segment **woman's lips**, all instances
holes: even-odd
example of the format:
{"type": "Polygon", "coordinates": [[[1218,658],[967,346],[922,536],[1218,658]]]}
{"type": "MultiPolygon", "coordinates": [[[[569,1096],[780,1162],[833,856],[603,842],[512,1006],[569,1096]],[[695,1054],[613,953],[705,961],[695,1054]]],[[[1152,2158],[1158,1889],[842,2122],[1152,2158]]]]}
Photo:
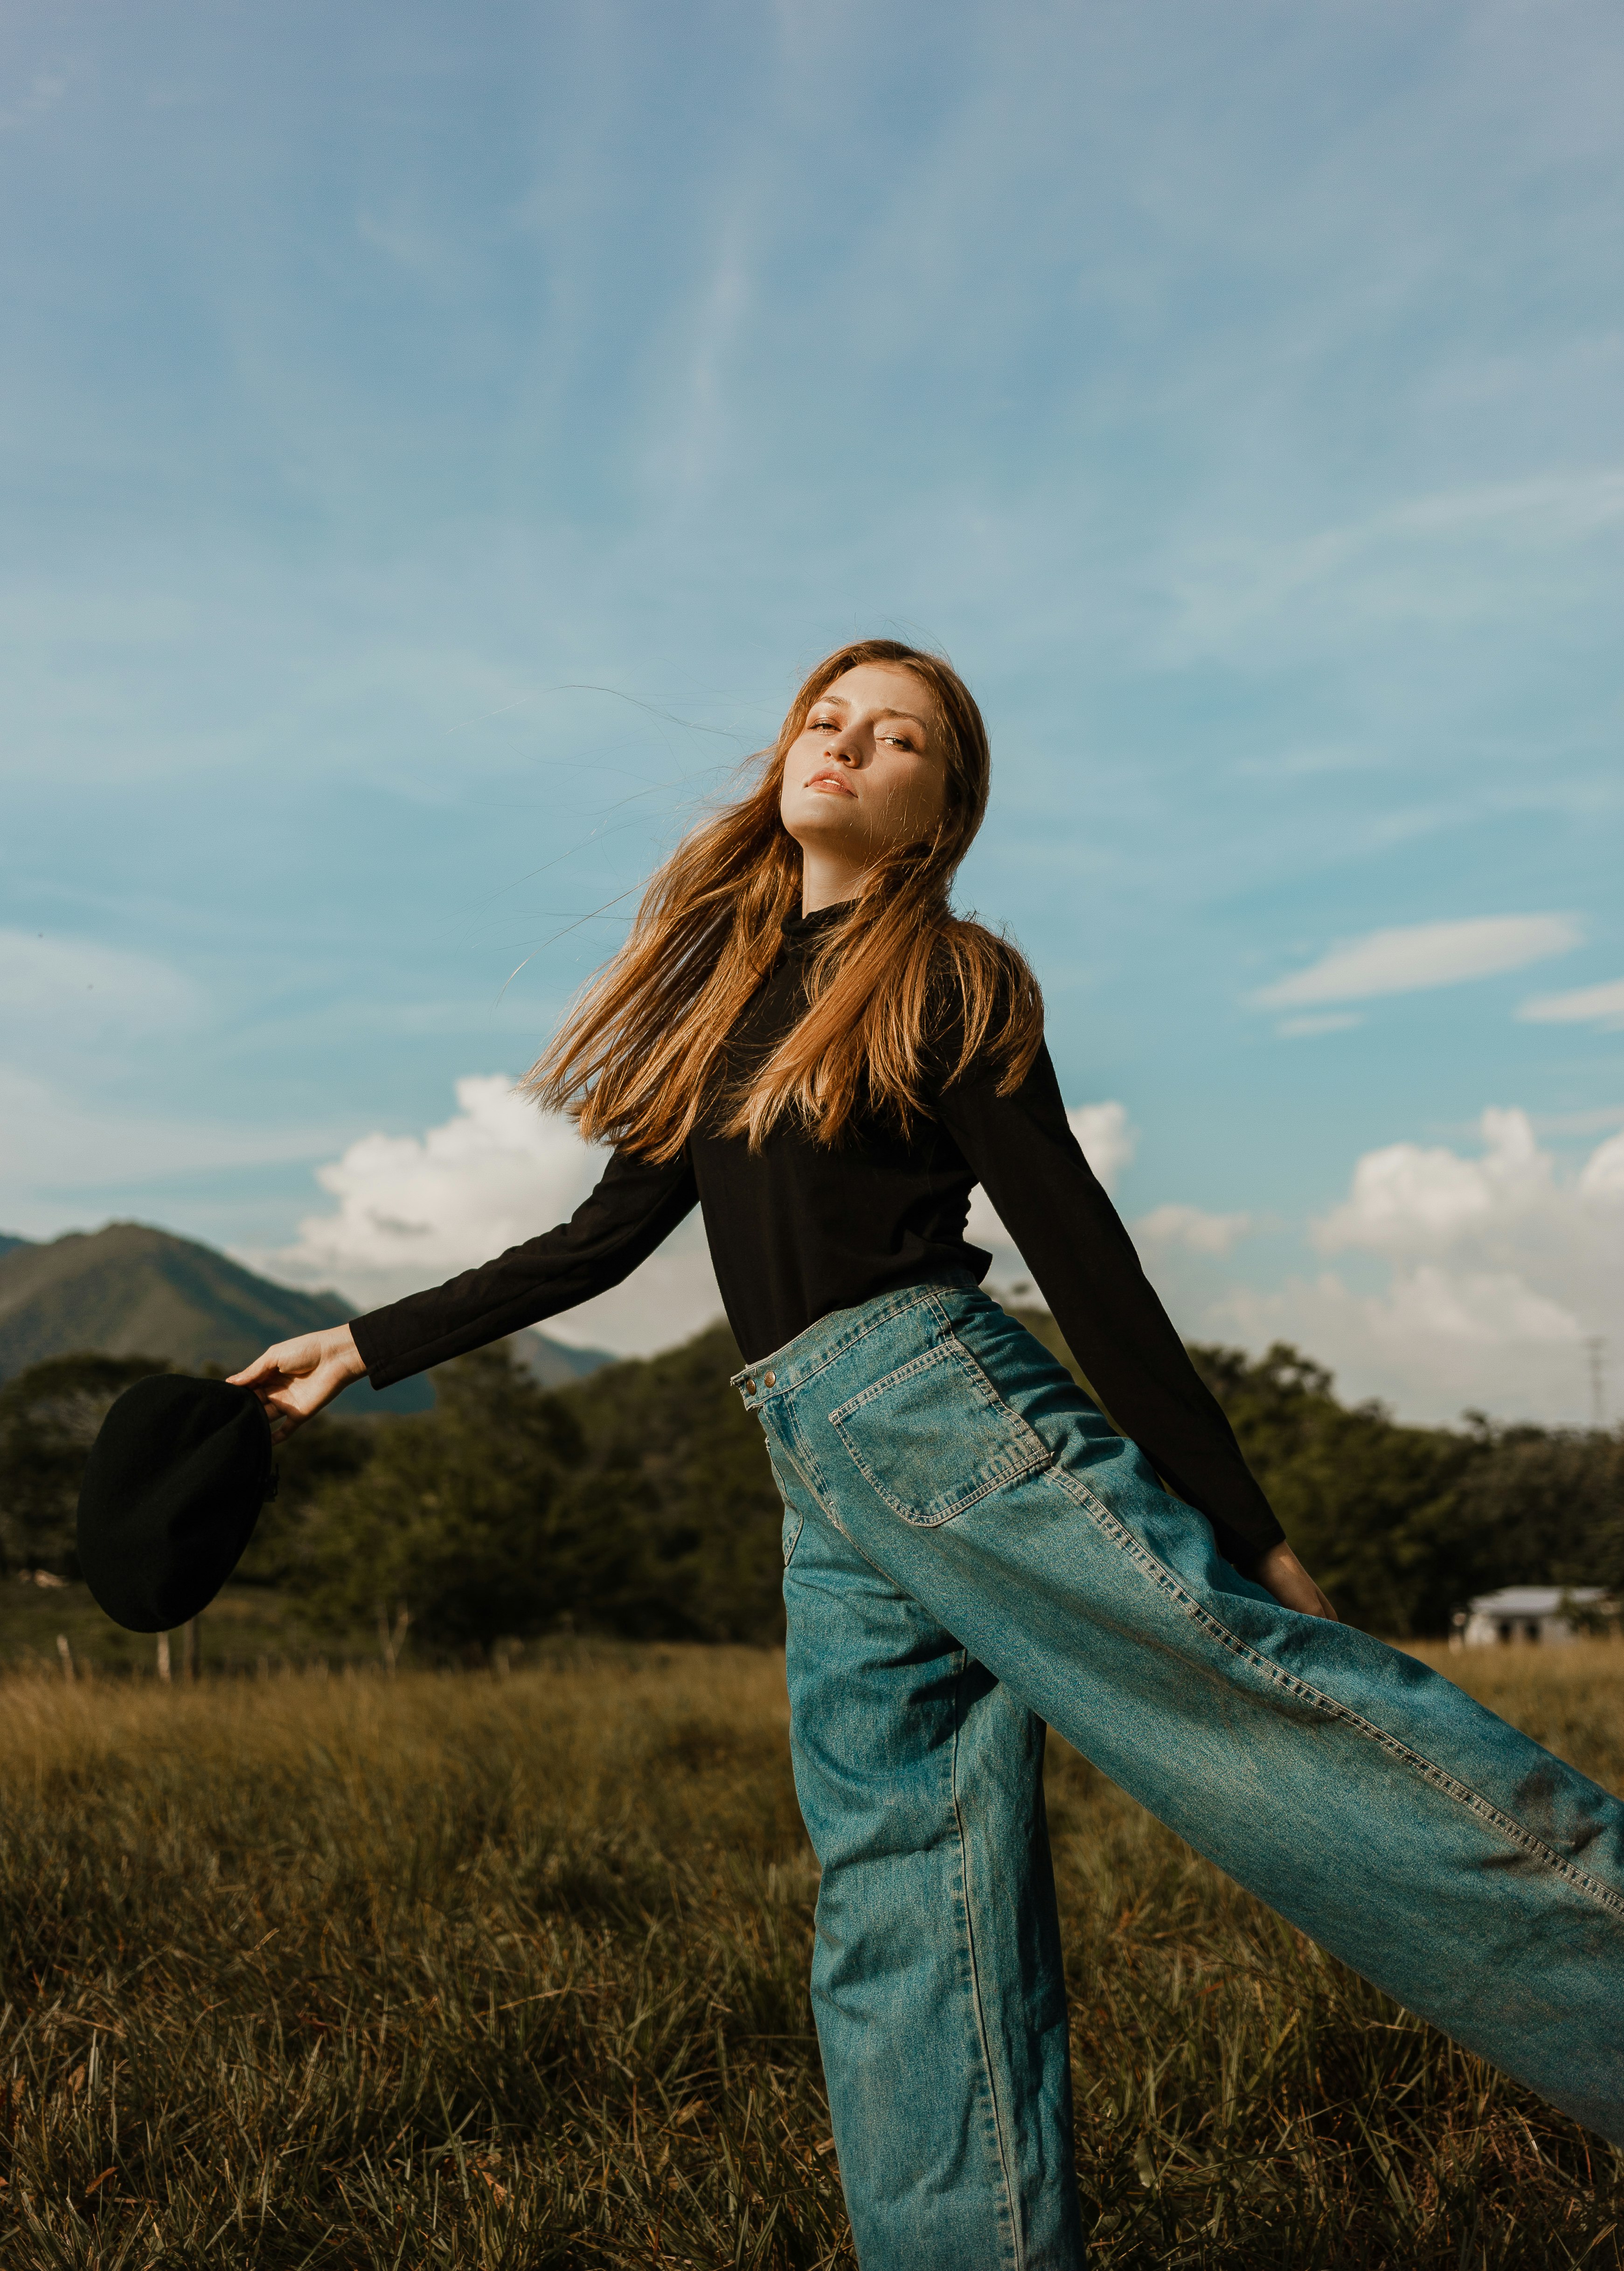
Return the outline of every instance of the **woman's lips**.
{"type": "Polygon", "coordinates": [[[805,784],[808,789],[827,789],[845,796],[855,798],[856,793],[840,774],[827,770],[812,774],[805,784]]]}

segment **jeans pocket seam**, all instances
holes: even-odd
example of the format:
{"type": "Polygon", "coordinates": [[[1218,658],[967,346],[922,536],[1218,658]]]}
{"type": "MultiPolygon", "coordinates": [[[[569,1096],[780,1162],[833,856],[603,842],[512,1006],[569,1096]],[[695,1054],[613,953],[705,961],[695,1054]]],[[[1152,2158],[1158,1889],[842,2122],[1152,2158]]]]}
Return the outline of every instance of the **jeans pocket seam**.
{"type": "Polygon", "coordinates": [[[1056,1477],[1097,1524],[1161,1590],[1169,1594],[1183,1614],[1274,1686],[1374,1743],[1435,1788],[1618,1918],[1624,1921],[1624,1897],[1583,1869],[1472,1786],[1337,1699],[1271,1663],[1197,1600],[1175,1575],[1093,1493],[1061,1469],[1056,1477]]]}
{"type": "Polygon", "coordinates": [[[875,1494],[910,1529],[932,1530],[952,1523],[981,1500],[1044,1469],[1049,1463],[1048,1458],[1028,1461],[1010,1471],[989,1475],[940,1512],[928,1515],[895,1496],[868,1465],[842,1428],[839,1438],[851,1460],[875,1494]]]}
{"type": "Polygon", "coordinates": [[[833,1498],[798,1418],[792,1401],[787,1400],[782,1407],[789,1442],[784,1448],[787,1456],[819,1510],[844,1534],[843,1528],[834,1512],[833,1498]]]}
{"type": "Polygon", "coordinates": [[[951,1320],[938,1302],[930,1299],[942,1323],[944,1338],[832,1409],[827,1418],[843,1448],[875,1494],[910,1528],[934,1530],[954,1519],[984,1498],[1055,1463],[1056,1453],[1002,1396],[973,1354],[952,1330],[951,1320]],[[1010,1441],[1005,1450],[985,1462],[976,1482],[937,1513],[929,1514],[896,1496],[870,1464],[848,1430],[847,1420],[883,1396],[924,1372],[944,1365],[951,1365],[954,1376],[985,1411],[996,1412],[1005,1424],[1010,1441]]]}
{"type": "Polygon", "coordinates": [[[830,1423],[839,1428],[846,1418],[893,1389],[917,1374],[951,1360],[951,1352],[945,1345],[939,1344],[920,1353],[837,1405],[828,1415],[830,1423]]]}

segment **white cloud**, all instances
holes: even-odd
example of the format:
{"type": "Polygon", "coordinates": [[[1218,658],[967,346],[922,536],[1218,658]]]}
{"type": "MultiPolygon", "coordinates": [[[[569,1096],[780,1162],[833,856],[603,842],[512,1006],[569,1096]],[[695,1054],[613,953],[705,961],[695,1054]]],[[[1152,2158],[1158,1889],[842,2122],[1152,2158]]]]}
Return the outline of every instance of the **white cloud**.
{"type": "Polygon", "coordinates": [[[1539,997],[1521,1005],[1516,1016],[1524,1021],[1545,1023],[1593,1023],[1608,1031],[1624,1030],[1624,978],[1568,992],[1539,997]]]}
{"type": "Polygon", "coordinates": [[[1571,949],[1580,942],[1579,926],[1563,914],[1536,914],[1435,922],[1383,929],[1334,947],[1311,965],[1256,992],[1250,998],[1257,1007],[1295,1009],[1420,990],[1508,972],[1571,949]]]}
{"type": "Polygon", "coordinates": [[[1315,1227],[1316,1241],[1328,1253],[1353,1247],[1399,1255],[1448,1252],[1462,1240],[1492,1229],[1500,1235],[1547,1212],[1557,1195],[1551,1156],[1540,1150],[1525,1113],[1491,1107],[1482,1115],[1481,1130],[1486,1148],[1480,1158],[1470,1160],[1443,1147],[1427,1149],[1405,1142],[1367,1153],[1356,1164],[1348,1198],[1315,1227]]]}
{"type": "Polygon", "coordinates": [[[1131,1124],[1125,1106],[1114,1100],[1080,1106],[1068,1110],[1067,1119],[1093,1171],[1108,1192],[1114,1191],[1118,1174],[1133,1161],[1137,1149],[1138,1131],[1131,1124]]]}
{"type": "MultiPolygon", "coordinates": [[[[456,1113],[420,1137],[372,1134],[351,1144],[340,1158],[317,1169],[317,1181],[338,1203],[337,1211],[304,1218],[293,1246],[241,1257],[275,1277],[305,1286],[335,1286],[358,1305],[374,1307],[439,1282],[565,1221],[591,1190],[607,1155],[582,1143],[566,1115],[542,1113],[516,1096],[508,1077],[491,1075],[456,1081],[456,1113]]],[[[650,1352],[682,1339],[715,1317],[722,1306],[696,1216],[624,1284],[545,1324],[557,1337],[628,1354],[650,1352]]]]}
{"type": "Polygon", "coordinates": [[[1466,1409],[1484,1409],[1500,1417],[1575,1425],[1589,1418],[1587,1376],[1580,1329],[1570,1310],[1513,1272],[1457,1270],[1423,1264],[1395,1271],[1383,1292],[1361,1292],[1329,1270],[1312,1280],[1294,1279],[1271,1292],[1237,1286],[1205,1313],[1196,1337],[1236,1340],[1259,1351],[1275,1339],[1292,1342],[1331,1368],[1344,1400],[1381,1396],[1405,1421],[1450,1425],[1466,1409]]]}
{"type": "Polygon", "coordinates": [[[1227,1255],[1237,1241],[1253,1228],[1252,1217],[1244,1213],[1222,1214],[1209,1212],[1192,1205],[1170,1203],[1161,1204],[1137,1220],[1133,1226],[1136,1239],[1161,1246],[1182,1246],[1197,1254],[1216,1256],[1227,1255]]]}
{"type": "Polygon", "coordinates": [[[1579,1177],[1578,1188],[1583,1198],[1607,1203],[1624,1203],[1624,1133],[1616,1134],[1598,1148],[1587,1162],[1579,1177]]]}
{"type": "Polygon", "coordinates": [[[1255,1348],[1278,1337],[1295,1341],[1336,1371],[1344,1394],[1386,1396],[1405,1417],[1446,1420],[1469,1404],[1508,1415],[1570,1423],[1590,1417],[1583,1341],[1598,1333],[1624,1351],[1624,1133],[1607,1137],[1573,1177],[1561,1176],[1521,1109],[1489,1108],[1481,1118],[1482,1150],[1475,1156],[1407,1142],[1380,1148],[1357,1160],[1346,1199],[1312,1227],[1315,1241],[1325,1254],[1363,1253],[1387,1263],[1386,1285],[1362,1291],[1332,1270],[1270,1291],[1233,1287],[1208,1307],[1197,1329],[1205,1335],[1235,1335],[1255,1348]]]}

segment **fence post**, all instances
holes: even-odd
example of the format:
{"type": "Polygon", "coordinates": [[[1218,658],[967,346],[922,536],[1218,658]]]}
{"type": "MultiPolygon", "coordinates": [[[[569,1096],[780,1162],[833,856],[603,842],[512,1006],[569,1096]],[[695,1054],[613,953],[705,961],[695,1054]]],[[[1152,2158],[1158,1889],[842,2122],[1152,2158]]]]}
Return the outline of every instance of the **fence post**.
{"type": "Polygon", "coordinates": [[[68,1637],[65,1634],[59,1633],[56,1638],[56,1649],[65,1679],[70,1683],[75,1679],[75,1670],[71,1649],[68,1637]]]}
{"type": "Polygon", "coordinates": [[[157,1634],[156,1646],[156,1666],[157,1677],[163,1682],[170,1682],[172,1676],[170,1649],[170,1637],[167,1631],[161,1631],[157,1634]]]}
{"type": "Polygon", "coordinates": [[[185,1680],[195,1681],[199,1676],[199,1656],[197,1619],[194,1617],[186,1620],[182,1629],[182,1676],[185,1680]]]}
{"type": "Polygon", "coordinates": [[[399,1655],[410,1622],[408,1605],[403,1601],[397,1604],[397,1612],[391,1627],[384,1604],[380,1601],[376,1611],[380,1648],[388,1673],[392,1676],[397,1669],[399,1655]]]}

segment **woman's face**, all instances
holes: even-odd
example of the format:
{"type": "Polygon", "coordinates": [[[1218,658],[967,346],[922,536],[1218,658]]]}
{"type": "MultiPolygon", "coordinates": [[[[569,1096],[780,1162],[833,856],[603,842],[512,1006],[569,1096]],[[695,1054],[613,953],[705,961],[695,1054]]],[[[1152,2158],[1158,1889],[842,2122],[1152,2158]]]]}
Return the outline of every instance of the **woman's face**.
{"type": "Polygon", "coordinates": [[[866,868],[885,853],[931,835],[945,808],[946,779],[941,727],[928,686],[903,666],[872,662],[857,666],[837,679],[813,704],[784,762],[780,810],[785,829],[837,890],[842,879],[855,890],[866,868]]]}

